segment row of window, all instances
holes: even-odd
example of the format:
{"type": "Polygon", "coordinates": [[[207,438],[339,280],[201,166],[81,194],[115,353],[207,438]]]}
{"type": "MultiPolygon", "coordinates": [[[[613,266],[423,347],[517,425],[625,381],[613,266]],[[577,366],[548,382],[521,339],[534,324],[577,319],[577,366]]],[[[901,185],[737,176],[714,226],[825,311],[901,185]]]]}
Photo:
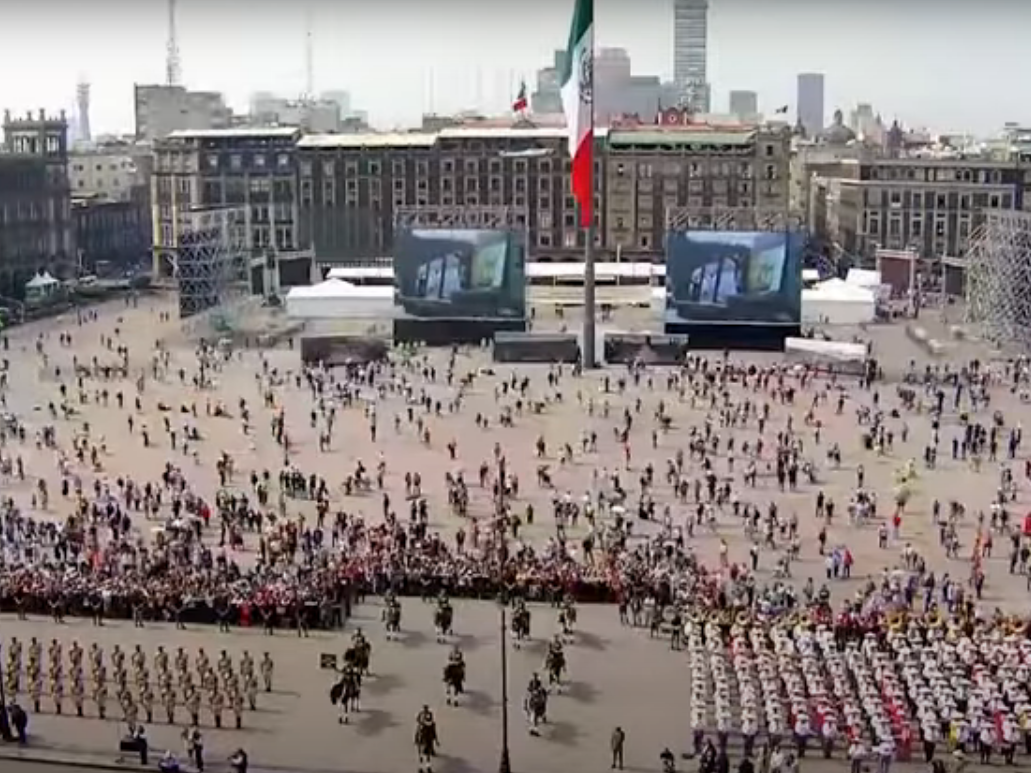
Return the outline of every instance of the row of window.
{"type": "Polygon", "coordinates": [[[954,167],[938,167],[888,166],[882,167],[874,166],[869,169],[869,179],[874,180],[904,180],[934,182],[957,182],[991,184],[998,184],[1002,182],[1002,169],[973,169],[954,167]]]}
{"type": "MultiPolygon", "coordinates": [[[[864,218],[865,232],[871,236],[887,235],[900,237],[904,235],[904,220],[900,217],[891,217],[883,219],[876,213],[867,213],[864,218]]],[[[935,237],[942,238],[947,237],[950,231],[948,218],[940,215],[934,218],[933,222],[927,224],[935,237]]],[[[913,215],[908,222],[908,232],[911,237],[921,238],[926,234],[924,218],[918,215],[913,215]]],[[[960,218],[957,224],[959,238],[967,238],[971,231],[971,218],[968,214],[960,218]]]]}
{"type": "Polygon", "coordinates": [[[979,209],[984,207],[1010,209],[1014,207],[1014,196],[1009,193],[976,194],[966,193],[954,194],[919,191],[906,192],[898,190],[883,191],[876,189],[867,189],[865,197],[866,206],[884,206],[886,200],[888,206],[895,207],[908,206],[913,209],[935,209],[939,210],[956,209],[964,210],[979,209]]]}

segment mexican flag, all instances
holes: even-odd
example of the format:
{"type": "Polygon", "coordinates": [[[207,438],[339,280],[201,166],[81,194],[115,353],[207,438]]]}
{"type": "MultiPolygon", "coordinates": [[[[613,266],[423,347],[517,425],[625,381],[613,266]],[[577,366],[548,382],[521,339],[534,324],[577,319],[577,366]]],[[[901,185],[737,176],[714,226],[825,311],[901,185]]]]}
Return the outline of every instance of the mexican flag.
{"type": "Polygon", "coordinates": [[[519,90],[512,107],[513,112],[523,112],[527,110],[528,106],[527,91],[525,81],[521,82],[519,90]]]}
{"type": "Polygon", "coordinates": [[[580,207],[582,227],[588,227],[592,221],[593,187],[592,181],[593,163],[592,159],[593,137],[593,10],[594,0],[576,0],[561,82],[562,101],[569,134],[569,153],[572,160],[572,175],[571,188],[580,207]]]}

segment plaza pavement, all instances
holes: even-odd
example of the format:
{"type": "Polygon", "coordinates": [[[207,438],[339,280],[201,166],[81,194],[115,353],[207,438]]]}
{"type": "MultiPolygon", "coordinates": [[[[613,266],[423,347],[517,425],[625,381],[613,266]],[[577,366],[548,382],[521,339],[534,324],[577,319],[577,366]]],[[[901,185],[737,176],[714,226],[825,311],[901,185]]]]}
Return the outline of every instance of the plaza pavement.
{"type": "MultiPolygon", "coordinates": [[[[91,642],[174,646],[273,653],[278,690],[241,732],[206,730],[212,756],[245,745],[256,765],[377,772],[415,763],[412,739],[414,716],[424,702],[436,708],[444,753],[438,771],[490,770],[496,767],[499,718],[497,610],[491,603],[459,604],[455,623],[469,662],[471,700],[457,710],[444,707],[440,677],[447,650],[433,641],[429,609],[406,600],[404,628],[412,632],[403,643],[384,643],[376,604],[358,609],[359,620],[373,639],[373,678],[364,693],[364,716],[350,727],[340,727],[328,702],[329,676],[317,667],[320,652],[343,652],[347,636],[314,633],[307,641],[285,634],[269,639],[252,630],[221,636],[204,627],[178,633],[163,625],[139,631],[117,621],[100,630],[75,619],[60,628],[43,619],[20,623],[4,617],[0,636],[77,638],[84,647],[91,642]]],[[[433,352],[438,379],[424,388],[445,405],[443,418],[427,417],[432,446],[423,446],[406,420],[399,435],[393,430],[393,415],[405,411],[397,395],[378,403],[379,433],[374,444],[360,409],[342,411],[329,454],[317,452],[317,433],[308,425],[309,394],[292,386],[278,390],[295,448],[292,459],[304,472],[325,476],[334,494],[333,507],[380,519],[380,494],[344,498],[339,484],[359,459],[373,469],[381,453],[388,463],[387,492],[403,516],[403,473],[420,472],[430,504],[432,527],[451,537],[463,524],[447,510],[444,471],[462,469],[470,481],[499,442],[522,485],[517,512],[531,501],[537,513],[536,525],[524,529],[524,538],[541,546],[552,533],[550,491],[538,489],[533,444],[539,435],[546,438],[556,487],[577,497],[591,486],[592,471],[615,470],[623,464],[612,434],[625,408],[643,407],[635,416],[632,470],[622,477],[633,492],[643,465],[653,463],[658,480],[691,426],[701,426],[706,415],[665,390],[664,370],[657,370],[652,390],[645,384],[619,395],[614,381],[626,371],[614,368],[562,381],[563,403],[550,402],[543,415],[524,414],[513,428],[500,428],[493,384],[514,372],[532,376],[532,395],[543,398],[545,366],[499,366],[494,376],[480,375],[460,414],[448,415],[442,352],[433,352]],[[651,449],[652,416],[662,399],[676,428],[651,449]],[[598,431],[600,452],[581,456],[578,451],[581,432],[598,431]],[[562,466],[555,457],[564,441],[578,449],[575,463],[562,466]],[[472,419],[478,412],[491,417],[490,429],[479,430],[472,419]],[[448,462],[445,444],[455,438],[459,460],[448,462]],[[597,404],[592,418],[577,398],[597,404]],[[608,375],[614,392],[604,395],[601,380],[608,375]]],[[[196,394],[188,384],[195,359],[174,323],[159,323],[156,311],[173,309],[161,299],[143,299],[134,311],[118,303],[99,307],[100,321],[77,327],[72,316],[10,330],[12,374],[7,404],[36,428],[48,421],[46,402],[58,402],[58,382],[42,371],[33,349],[36,335],[45,330],[51,362],[69,374],[72,356],[114,361],[114,354],[101,349],[98,335],[115,333],[130,350],[133,375],[147,367],[157,339],[175,342],[170,373],[162,382],[148,379],[142,417],[156,443],[147,450],[127,426],[127,412],[90,403],[74,420],[56,422],[61,444],[84,419],[107,443],[104,480],[127,474],[139,482],[157,480],[167,459],[183,465],[193,486],[212,499],[218,485],[213,462],[222,450],[234,456],[241,485],[252,469],[278,472],[283,459],[268,433],[269,412],[261,408],[255,377],[262,356],[282,371],[298,371],[298,352],[284,347],[263,353],[247,351],[217,376],[216,389],[196,394]],[[173,426],[180,426],[179,404],[197,401],[203,440],[198,464],[172,452],[162,430],[158,401],[171,404],[173,426]],[[204,401],[223,401],[235,417],[241,395],[254,410],[252,437],[242,436],[238,419],[204,419],[204,401]],[[59,329],[73,333],[76,345],[62,350],[56,343],[59,329]],[[187,372],[187,387],[174,374],[181,365],[187,372]]],[[[686,668],[664,643],[648,641],[645,633],[619,628],[613,608],[581,609],[582,640],[569,652],[571,689],[552,703],[553,725],[541,740],[529,738],[518,709],[529,673],[541,665],[542,651],[512,653],[510,689],[513,760],[517,770],[562,771],[606,765],[610,729],[618,723],[626,729],[628,765],[657,770],[660,749],[687,745],[686,668]]],[[[880,458],[862,449],[854,408],[871,400],[852,385],[844,415],[822,408],[823,442],[818,450],[807,432],[806,449],[820,468],[820,487],[803,484],[796,493],[778,492],[772,477],[740,495],[761,506],[776,499],[782,512],[797,511],[803,540],[802,560],[793,566],[796,582],[823,578],[812,511],[816,488],[822,488],[838,505],[829,543],[848,545],[856,560],[852,581],[834,585],[836,598],[851,594],[863,578],[897,565],[900,545],[878,550],[875,526],[849,527],[844,514],[858,463],[865,466],[868,487],[878,491],[882,512],[889,510],[896,471],[909,458],[919,459],[930,428],[925,415],[902,414],[910,429],[909,443],[880,458]],[[823,452],[834,441],[846,456],[841,471],[827,471],[823,452]]],[[[946,562],[929,521],[931,500],[959,499],[973,512],[988,508],[999,467],[988,463],[978,475],[966,465],[941,457],[937,471],[921,470],[903,523],[902,538],[923,553],[934,570],[966,578],[973,519],[963,528],[964,560],[946,562]]],[[[40,742],[75,753],[111,749],[117,743],[118,723],[42,716],[31,719],[40,742]]],[[[71,505],[60,499],[56,460],[30,443],[7,449],[24,457],[31,480],[5,483],[5,491],[28,509],[35,476],[47,478],[52,494],[48,517],[60,517],[71,505]]],[[[986,604],[1026,610],[1024,580],[1008,578],[1003,545],[988,565],[986,604]]],[[[745,560],[748,548],[739,524],[723,519],[716,534],[698,533],[693,545],[704,561],[716,562],[718,539],[727,539],[732,559],[745,560]]],[[[901,369],[910,358],[920,358],[899,327],[871,329],[881,361],[901,369]]],[[[795,406],[773,405],[768,432],[783,427],[790,413],[799,429],[809,401],[801,394],[795,406]]],[[[1027,412],[1009,395],[998,395],[992,407],[1014,418],[1027,412]]],[[[157,725],[149,732],[156,747],[177,743],[177,730],[157,725]]],[[[554,630],[554,612],[535,609],[535,637],[554,630]]],[[[483,352],[459,356],[459,374],[488,365],[483,352]]],[[[473,516],[490,512],[487,493],[473,488],[473,516]]],[[[289,502],[290,512],[315,517],[312,503],[289,502]]],[[[895,404],[895,384],[880,385],[883,406],[895,404]]],[[[133,385],[111,383],[109,391],[123,390],[131,405],[133,385]]],[[[662,485],[657,491],[659,507],[672,500],[662,485]]],[[[736,360],[768,361],[770,356],[733,355],[736,360]]],[[[635,533],[648,533],[655,527],[635,520],[635,533]]],[[[943,436],[946,446],[954,417],[947,416],[943,436]]],[[[755,432],[737,430],[738,445],[755,432]]],[[[763,579],[774,558],[763,555],[763,579]]],[[[151,525],[138,520],[141,533],[149,536],[151,525]]],[[[89,489],[93,473],[79,470],[89,489]]]]}

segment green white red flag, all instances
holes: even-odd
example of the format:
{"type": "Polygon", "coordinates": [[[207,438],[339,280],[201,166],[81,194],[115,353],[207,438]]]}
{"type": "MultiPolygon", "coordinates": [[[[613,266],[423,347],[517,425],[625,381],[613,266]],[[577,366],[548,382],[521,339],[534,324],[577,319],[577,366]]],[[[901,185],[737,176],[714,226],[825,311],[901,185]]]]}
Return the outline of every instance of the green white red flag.
{"type": "Polygon", "coordinates": [[[588,227],[592,222],[593,188],[593,53],[594,43],[593,12],[594,0],[575,0],[575,5],[561,82],[562,101],[569,134],[569,153],[572,160],[572,173],[571,188],[580,208],[582,227],[588,227]]]}

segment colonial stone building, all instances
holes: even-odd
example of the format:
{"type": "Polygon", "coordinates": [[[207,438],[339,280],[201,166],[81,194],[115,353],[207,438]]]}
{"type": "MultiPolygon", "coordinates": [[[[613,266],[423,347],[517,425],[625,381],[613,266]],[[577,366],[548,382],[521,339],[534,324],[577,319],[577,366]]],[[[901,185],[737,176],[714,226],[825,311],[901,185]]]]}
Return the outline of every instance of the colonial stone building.
{"type": "Polygon", "coordinates": [[[25,283],[43,269],[59,276],[70,276],[76,268],[76,251],[68,179],[67,124],[64,114],[49,116],[42,110],[37,113],[16,119],[8,110],[4,114],[2,151],[0,155],[0,296],[21,298],[25,283]]]}

